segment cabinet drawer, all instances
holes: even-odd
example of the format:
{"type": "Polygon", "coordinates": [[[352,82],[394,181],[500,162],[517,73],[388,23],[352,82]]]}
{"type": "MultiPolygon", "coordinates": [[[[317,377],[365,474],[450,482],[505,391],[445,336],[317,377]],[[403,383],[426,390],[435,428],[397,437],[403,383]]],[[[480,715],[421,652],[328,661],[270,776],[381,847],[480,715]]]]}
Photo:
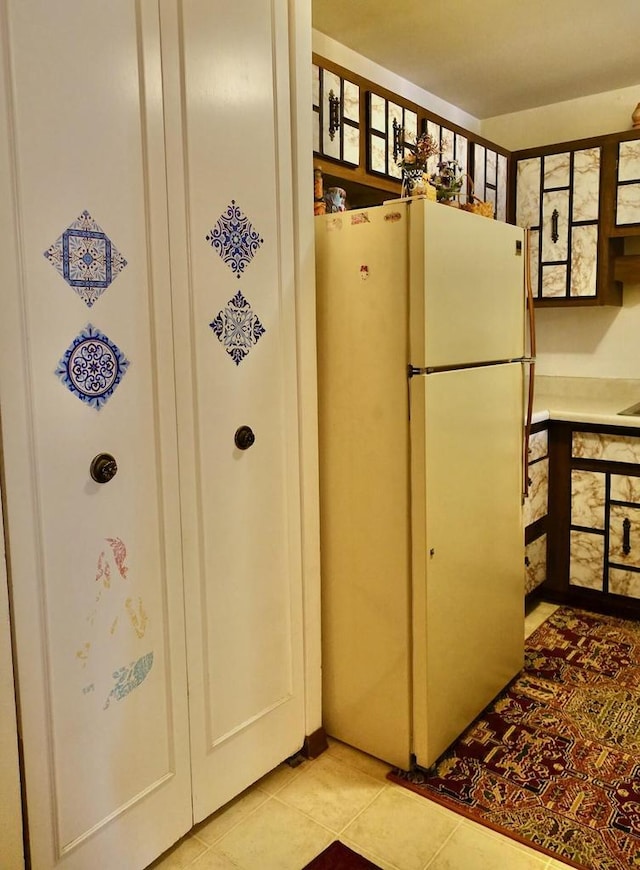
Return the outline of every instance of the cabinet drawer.
{"type": "Polygon", "coordinates": [[[540,585],[546,578],[546,568],[547,536],[544,534],[526,546],[525,551],[525,595],[528,594],[540,585]]]}
{"type": "Polygon", "coordinates": [[[572,457],[577,458],[602,460],[637,464],[640,463],[640,438],[636,438],[592,432],[574,432],[572,436],[572,457]]]}
{"type": "Polygon", "coordinates": [[[529,467],[529,496],[525,501],[523,509],[524,521],[525,527],[545,516],[548,510],[548,458],[535,463],[529,467]]]}
{"type": "Polygon", "coordinates": [[[548,452],[548,430],[544,430],[533,433],[529,436],[528,447],[528,455],[530,463],[547,456],[548,452]]]}
{"type": "Polygon", "coordinates": [[[609,512],[610,527],[609,532],[609,561],[618,565],[626,565],[640,568],[640,507],[630,507],[625,505],[611,504],[609,512]]]}

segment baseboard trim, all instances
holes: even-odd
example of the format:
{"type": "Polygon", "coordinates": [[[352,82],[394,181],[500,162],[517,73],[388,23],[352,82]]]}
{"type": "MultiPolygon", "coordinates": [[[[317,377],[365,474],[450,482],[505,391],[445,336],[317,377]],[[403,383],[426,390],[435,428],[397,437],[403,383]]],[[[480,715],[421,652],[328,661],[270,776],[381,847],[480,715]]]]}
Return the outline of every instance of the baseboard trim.
{"type": "Polygon", "coordinates": [[[323,726],[311,734],[305,737],[301,753],[305,758],[310,759],[316,758],[324,752],[328,747],[328,743],[326,733],[323,726]]]}

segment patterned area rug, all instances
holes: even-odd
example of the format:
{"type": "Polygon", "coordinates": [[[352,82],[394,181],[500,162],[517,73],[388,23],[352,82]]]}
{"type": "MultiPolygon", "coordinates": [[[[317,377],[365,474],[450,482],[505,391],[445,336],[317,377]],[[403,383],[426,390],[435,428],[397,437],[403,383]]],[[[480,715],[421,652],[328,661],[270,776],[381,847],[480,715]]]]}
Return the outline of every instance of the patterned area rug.
{"type": "Polygon", "coordinates": [[[629,870],[640,867],[640,623],[563,607],[543,623],[526,642],[524,670],[441,758],[432,769],[407,772],[391,771],[389,778],[464,815],[569,864],[585,870],[629,870]]]}
{"type": "Polygon", "coordinates": [[[321,853],[302,869],[304,870],[380,870],[380,868],[339,841],[334,841],[321,853]]]}

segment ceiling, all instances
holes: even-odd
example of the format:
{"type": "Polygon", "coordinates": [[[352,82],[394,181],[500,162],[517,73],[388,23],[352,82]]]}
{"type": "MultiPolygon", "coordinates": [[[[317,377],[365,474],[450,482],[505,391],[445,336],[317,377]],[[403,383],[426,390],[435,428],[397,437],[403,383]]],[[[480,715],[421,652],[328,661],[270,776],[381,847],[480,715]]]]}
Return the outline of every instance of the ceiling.
{"type": "Polygon", "coordinates": [[[638,84],[638,98],[640,102],[640,0],[447,0],[312,0],[314,28],[397,74],[480,119],[638,84]]]}

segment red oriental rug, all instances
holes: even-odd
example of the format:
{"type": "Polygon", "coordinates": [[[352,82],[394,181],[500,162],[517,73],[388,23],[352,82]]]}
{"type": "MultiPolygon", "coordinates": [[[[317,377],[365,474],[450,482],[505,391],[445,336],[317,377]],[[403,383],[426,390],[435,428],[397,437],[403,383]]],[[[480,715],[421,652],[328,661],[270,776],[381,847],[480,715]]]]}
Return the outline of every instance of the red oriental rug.
{"type": "Polygon", "coordinates": [[[430,770],[392,771],[389,778],[472,819],[577,868],[588,870],[629,870],[640,867],[640,623],[563,607],[546,620],[526,641],[524,669],[430,770]]]}
{"type": "Polygon", "coordinates": [[[302,869],[305,870],[381,870],[378,866],[374,864],[339,841],[334,841],[321,853],[302,869]]]}

